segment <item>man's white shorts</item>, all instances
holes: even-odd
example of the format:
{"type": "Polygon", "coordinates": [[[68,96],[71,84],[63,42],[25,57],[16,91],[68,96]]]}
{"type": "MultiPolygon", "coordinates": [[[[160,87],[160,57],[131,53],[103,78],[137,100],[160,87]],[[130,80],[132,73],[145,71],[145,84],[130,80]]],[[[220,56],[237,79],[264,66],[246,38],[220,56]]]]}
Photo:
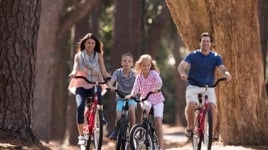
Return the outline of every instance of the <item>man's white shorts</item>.
{"type": "MultiPolygon", "coordinates": [[[[198,103],[198,93],[202,93],[204,97],[205,88],[204,87],[200,87],[191,85],[188,85],[186,89],[186,101],[187,103],[191,102],[195,102],[198,103]]],[[[217,100],[215,92],[215,88],[208,88],[207,92],[208,98],[208,102],[210,103],[214,103],[216,105],[217,100]]]]}

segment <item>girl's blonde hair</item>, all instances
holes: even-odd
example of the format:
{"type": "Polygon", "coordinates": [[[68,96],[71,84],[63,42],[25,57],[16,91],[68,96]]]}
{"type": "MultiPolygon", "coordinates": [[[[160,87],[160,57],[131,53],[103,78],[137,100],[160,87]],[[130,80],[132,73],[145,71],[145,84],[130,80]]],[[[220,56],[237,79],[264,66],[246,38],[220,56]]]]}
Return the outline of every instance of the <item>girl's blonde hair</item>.
{"type": "Polygon", "coordinates": [[[148,54],[143,54],[145,55],[141,55],[140,57],[135,63],[134,69],[135,69],[137,73],[142,73],[142,63],[146,60],[150,60],[151,62],[151,66],[150,70],[155,70],[160,73],[160,72],[157,66],[156,61],[152,59],[152,57],[148,54]]]}

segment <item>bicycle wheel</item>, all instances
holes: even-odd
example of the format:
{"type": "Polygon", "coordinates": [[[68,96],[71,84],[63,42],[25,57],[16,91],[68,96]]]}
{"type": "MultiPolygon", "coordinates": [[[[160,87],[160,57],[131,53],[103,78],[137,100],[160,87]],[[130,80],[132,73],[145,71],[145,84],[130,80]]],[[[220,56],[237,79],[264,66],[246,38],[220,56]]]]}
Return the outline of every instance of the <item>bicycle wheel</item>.
{"type": "Polygon", "coordinates": [[[198,134],[193,134],[192,138],[192,142],[193,150],[201,150],[202,140],[202,136],[201,136],[198,134]]]}
{"type": "Polygon", "coordinates": [[[128,124],[126,123],[128,123],[127,118],[124,117],[120,119],[119,122],[119,129],[117,138],[116,143],[116,150],[126,150],[127,148],[127,135],[126,137],[127,132],[127,128],[128,124]]]}
{"type": "Polygon", "coordinates": [[[103,120],[102,122],[103,115],[101,110],[97,110],[95,113],[95,118],[93,132],[93,140],[94,146],[96,150],[101,150],[103,138],[103,120]]]}
{"type": "Polygon", "coordinates": [[[155,149],[159,148],[159,142],[158,137],[155,131],[153,131],[153,134],[154,136],[152,140],[153,142],[153,149],[155,149]]]}
{"type": "Polygon", "coordinates": [[[145,126],[140,124],[137,124],[133,126],[130,132],[130,145],[132,150],[153,150],[153,143],[151,138],[149,134],[147,133],[146,128],[145,126]]]}
{"type": "Polygon", "coordinates": [[[203,143],[206,150],[211,150],[212,140],[212,127],[213,129],[212,121],[213,123],[212,118],[213,120],[212,115],[211,109],[207,109],[205,117],[204,126],[204,128],[203,143]]]}
{"type": "Polygon", "coordinates": [[[202,135],[202,131],[200,131],[200,119],[198,115],[200,114],[196,113],[194,114],[196,115],[195,118],[196,118],[194,128],[192,139],[192,142],[193,150],[201,150],[203,136],[202,135]]]}
{"type": "Polygon", "coordinates": [[[90,150],[90,147],[91,139],[88,135],[84,135],[86,139],[86,143],[81,145],[80,146],[80,150],[90,150]]]}

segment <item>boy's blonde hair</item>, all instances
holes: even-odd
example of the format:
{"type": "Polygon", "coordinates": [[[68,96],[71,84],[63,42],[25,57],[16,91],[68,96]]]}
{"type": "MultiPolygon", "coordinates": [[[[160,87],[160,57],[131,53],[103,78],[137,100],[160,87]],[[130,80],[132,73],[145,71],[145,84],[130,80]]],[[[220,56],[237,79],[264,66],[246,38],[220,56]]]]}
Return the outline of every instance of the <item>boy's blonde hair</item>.
{"type": "Polygon", "coordinates": [[[140,57],[136,62],[134,68],[135,69],[137,73],[141,73],[142,71],[142,70],[141,66],[144,60],[150,60],[151,62],[151,66],[150,70],[157,70],[155,71],[160,72],[157,66],[156,61],[152,59],[152,57],[148,54],[143,54],[145,55],[141,55],[140,57]]]}

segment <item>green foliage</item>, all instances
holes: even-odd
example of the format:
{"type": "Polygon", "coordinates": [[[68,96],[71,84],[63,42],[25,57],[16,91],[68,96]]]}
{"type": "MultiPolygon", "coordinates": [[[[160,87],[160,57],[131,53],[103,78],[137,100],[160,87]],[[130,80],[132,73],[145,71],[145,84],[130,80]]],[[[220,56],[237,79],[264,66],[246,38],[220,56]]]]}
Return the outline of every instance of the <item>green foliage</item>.
{"type": "MultiPolygon", "coordinates": [[[[174,91],[175,87],[173,80],[174,71],[174,64],[169,64],[170,57],[173,57],[171,50],[171,46],[170,42],[173,42],[171,37],[174,36],[171,34],[177,34],[177,30],[170,17],[170,24],[166,30],[164,35],[160,37],[162,38],[160,42],[156,43],[158,48],[155,55],[155,59],[160,70],[161,75],[163,82],[163,86],[162,91],[165,97],[165,102],[164,123],[174,123],[175,119],[175,105],[174,100],[177,99],[173,96],[176,91],[174,91]]],[[[105,59],[105,63],[106,62],[110,62],[111,50],[113,42],[112,31],[113,30],[114,14],[115,8],[114,3],[102,3],[100,14],[100,22],[99,20],[100,29],[99,33],[102,40],[104,44],[105,59]]],[[[143,31],[142,41],[143,45],[149,41],[149,30],[153,23],[162,12],[164,5],[166,5],[164,1],[160,0],[145,0],[144,11],[143,25],[144,33],[143,31]]],[[[111,63],[106,63],[107,69],[108,71],[112,67],[108,65],[111,63]]],[[[145,50],[143,53],[147,53],[145,50]]]]}
{"type": "Polygon", "coordinates": [[[159,49],[157,54],[155,57],[158,66],[160,70],[160,74],[162,78],[163,82],[162,92],[163,92],[165,98],[164,107],[165,105],[164,112],[164,120],[163,120],[165,123],[174,124],[175,118],[177,116],[173,115],[176,113],[175,109],[176,111],[174,100],[177,98],[174,98],[174,93],[177,91],[174,91],[175,87],[173,80],[174,73],[173,71],[175,66],[173,65],[175,64],[170,64],[169,59],[170,61],[170,56],[172,56],[170,48],[169,46],[164,43],[166,43],[164,37],[163,39],[159,45],[159,49]]]}

